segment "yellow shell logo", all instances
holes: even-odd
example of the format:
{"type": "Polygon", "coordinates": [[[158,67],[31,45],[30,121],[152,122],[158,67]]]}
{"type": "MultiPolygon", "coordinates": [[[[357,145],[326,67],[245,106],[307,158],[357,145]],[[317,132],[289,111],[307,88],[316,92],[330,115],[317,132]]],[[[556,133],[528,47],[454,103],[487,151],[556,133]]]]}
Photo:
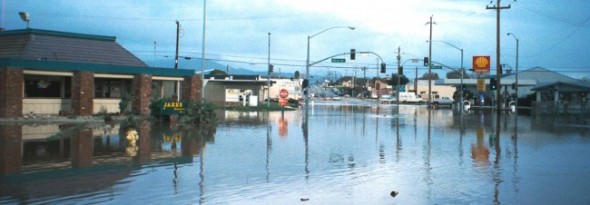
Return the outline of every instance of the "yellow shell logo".
{"type": "Polygon", "coordinates": [[[487,67],[488,64],[489,66],[489,62],[487,58],[483,57],[478,57],[480,58],[477,58],[475,62],[476,66],[482,68],[487,67]]]}

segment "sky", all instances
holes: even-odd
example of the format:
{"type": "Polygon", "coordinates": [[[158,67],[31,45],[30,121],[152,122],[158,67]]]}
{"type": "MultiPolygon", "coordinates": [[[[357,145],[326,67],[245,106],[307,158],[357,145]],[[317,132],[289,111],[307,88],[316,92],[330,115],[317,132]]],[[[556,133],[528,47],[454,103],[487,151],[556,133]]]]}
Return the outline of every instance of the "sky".
{"type": "MultiPolygon", "coordinates": [[[[162,1],[144,0],[2,0],[2,10],[0,26],[7,30],[24,29],[28,25],[20,19],[18,12],[25,11],[30,14],[30,28],[118,37],[117,42],[151,66],[174,68],[176,36],[176,20],[182,27],[179,40],[180,56],[194,58],[190,60],[180,58],[179,67],[200,70],[203,40],[203,14],[205,5],[205,57],[218,65],[208,64],[207,69],[242,68],[258,71],[266,71],[270,45],[270,60],[276,72],[292,73],[298,71],[304,75],[308,36],[313,36],[310,40],[310,61],[314,62],[334,55],[348,52],[352,49],[375,53],[367,55],[358,54],[353,62],[347,54],[336,58],[346,58],[346,63],[332,63],[329,59],[310,68],[310,76],[331,72],[336,72],[345,75],[364,76],[360,68],[367,67],[365,75],[369,77],[389,75],[396,72],[398,47],[406,76],[413,75],[416,67],[420,76],[427,71],[422,62],[414,63],[410,59],[423,59],[429,53],[430,21],[432,16],[432,60],[454,68],[461,68],[461,52],[456,47],[464,50],[462,63],[466,69],[472,68],[472,56],[491,56],[493,75],[496,71],[496,11],[485,7],[497,5],[497,0],[365,0],[361,1],[333,0],[258,0],[254,1],[234,0],[166,0],[162,1]],[[387,65],[387,74],[380,74],[376,68],[380,56],[387,65]],[[344,27],[355,27],[354,31],[344,27]]],[[[577,78],[590,77],[590,14],[590,2],[583,0],[555,1],[546,0],[530,1],[513,1],[503,0],[500,5],[511,7],[501,11],[500,41],[501,45],[501,63],[516,68],[516,36],[519,40],[519,71],[538,66],[577,78]],[[515,36],[506,36],[509,31],[515,36]]],[[[441,77],[450,70],[436,70],[441,77]]]]}

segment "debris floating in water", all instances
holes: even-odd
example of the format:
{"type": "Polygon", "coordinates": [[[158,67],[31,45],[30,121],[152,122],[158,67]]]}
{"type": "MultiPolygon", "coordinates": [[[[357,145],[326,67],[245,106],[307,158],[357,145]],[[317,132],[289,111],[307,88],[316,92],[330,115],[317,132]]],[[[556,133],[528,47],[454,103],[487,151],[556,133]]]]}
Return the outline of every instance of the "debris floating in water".
{"type": "Polygon", "coordinates": [[[400,193],[396,191],[391,191],[390,195],[392,196],[390,197],[395,197],[400,193]]]}

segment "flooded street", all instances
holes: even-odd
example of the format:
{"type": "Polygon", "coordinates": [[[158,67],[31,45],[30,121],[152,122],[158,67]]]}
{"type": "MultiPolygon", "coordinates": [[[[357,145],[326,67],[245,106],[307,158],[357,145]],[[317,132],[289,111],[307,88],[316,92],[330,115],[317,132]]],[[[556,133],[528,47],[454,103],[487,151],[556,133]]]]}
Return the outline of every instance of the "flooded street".
{"type": "Polygon", "coordinates": [[[137,142],[127,139],[128,131],[120,125],[36,125],[0,124],[0,204],[159,204],[163,203],[172,204],[590,204],[590,159],[590,118],[572,115],[547,117],[525,114],[504,114],[497,127],[495,111],[477,111],[461,112],[445,108],[431,111],[424,105],[379,105],[365,101],[346,100],[342,101],[316,101],[305,124],[304,109],[282,113],[218,111],[219,125],[212,135],[203,134],[197,129],[184,129],[147,121],[139,121],[135,130],[138,136],[137,142]],[[392,191],[399,192],[396,197],[389,196],[392,191]]]}

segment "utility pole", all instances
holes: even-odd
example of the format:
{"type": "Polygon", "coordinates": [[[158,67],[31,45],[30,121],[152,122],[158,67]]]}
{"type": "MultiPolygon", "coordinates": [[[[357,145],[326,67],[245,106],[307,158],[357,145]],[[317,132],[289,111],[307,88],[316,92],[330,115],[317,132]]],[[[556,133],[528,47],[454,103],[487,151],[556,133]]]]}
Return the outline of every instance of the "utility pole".
{"type": "Polygon", "coordinates": [[[397,75],[396,95],[396,96],[398,107],[399,108],[400,101],[399,96],[400,88],[400,77],[401,73],[399,72],[400,70],[401,64],[400,59],[401,61],[401,49],[398,45],[397,58],[397,66],[398,70],[397,75]]]}
{"type": "Polygon", "coordinates": [[[271,34],[269,31],[268,36],[268,58],[267,67],[268,71],[267,80],[267,88],[268,86],[267,95],[267,108],[271,109],[270,108],[270,86],[271,88],[270,81],[270,76],[271,72],[270,67],[271,69],[270,61],[270,57],[271,41],[270,36],[271,38],[271,34]]]}
{"type": "Polygon", "coordinates": [[[416,65],[415,71],[414,86],[415,94],[417,97],[418,93],[418,74],[417,69],[418,69],[416,65]]]}
{"type": "Polygon", "coordinates": [[[430,25],[429,45],[428,67],[428,100],[427,105],[430,107],[432,100],[431,96],[432,82],[431,84],[432,79],[432,75],[431,71],[432,67],[432,25],[437,23],[432,21],[433,16],[431,16],[430,18],[430,22],[425,23],[430,25]]]}
{"type": "MultiPolygon", "coordinates": [[[[176,43],[175,60],[175,64],[174,68],[177,69],[178,69],[179,47],[180,26],[180,24],[178,20],[176,22],[176,43]]],[[[179,81],[176,81],[174,85],[174,94],[177,98],[179,101],[179,91],[178,93],[179,85],[179,81]]]]}
{"type": "Polygon", "coordinates": [[[205,85],[206,87],[204,75],[206,64],[205,54],[206,48],[206,0],[203,0],[203,16],[202,43],[202,48],[201,67],[201,103],[205,103],[205,85]]]}
{"type": "Polygon", "coordinates": [[[501,109],[501,105],[500,100],[501,92],[500,85],[501,85],[500,81],[502,73],[502,69],[500,59],[501,58],[500,51],[500,14],[502,9],[510,9],[511,7],[510,5],[506,6],[500,6],[501,0],[497,0],[497,5],[495,6],[486,6],[486,9],[492,9],[496,10],[497,16],[496,29],[496,71],[497,69],[496,76],[496,99],[497,119],[500,119],[501,109]]]}

